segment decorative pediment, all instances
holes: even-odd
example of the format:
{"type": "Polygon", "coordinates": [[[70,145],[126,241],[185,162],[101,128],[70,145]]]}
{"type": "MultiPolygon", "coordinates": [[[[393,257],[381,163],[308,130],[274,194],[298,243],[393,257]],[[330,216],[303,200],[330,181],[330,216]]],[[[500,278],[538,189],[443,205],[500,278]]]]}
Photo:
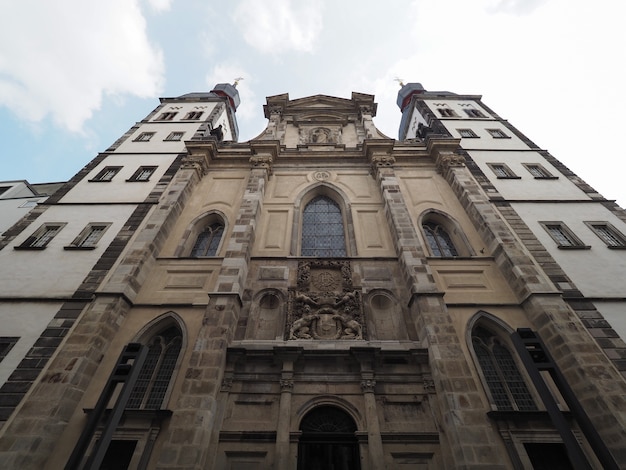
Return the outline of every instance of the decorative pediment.
{"type": "Polygon", "coordinates": [[[323,95],[318,95],[290,100],[288,93],[267,98],[267,103],[264,107],[265,115],[269,122],[267,128],[257,139],[262,140],[276,140],[288,148],[306,148],[317,151],[332,150],[337,146],[356,147],[366,139],[386,137],[376,129],[372,122],[377,106],[374,102],[374,96],[353,92],[351,99],[340,98],[323,95]]]}

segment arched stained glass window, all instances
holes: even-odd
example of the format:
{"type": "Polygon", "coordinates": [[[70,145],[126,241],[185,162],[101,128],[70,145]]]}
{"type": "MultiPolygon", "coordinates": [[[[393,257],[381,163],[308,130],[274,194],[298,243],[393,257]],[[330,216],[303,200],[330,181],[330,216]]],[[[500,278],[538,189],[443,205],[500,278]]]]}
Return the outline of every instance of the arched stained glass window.
{"type": "Polygon", "coordinates": [[[198,236],[191,252],[191,257],[203,257],[216,256],[224,230],[224,224],[217,222],[206,227],[198,236]]]}
{"type": "Polygon", "coordinates": [[[430,247],[433,256],[442,257],[448,257],[459,256],[458,252],[450,236],[444,227],[440,224],[429,221],[422,224],[424,233],[430,247]]]}
{"type": "Polygon", "coordinates": [[[511,353],[499,338],[483,327],[478,326],[473,329],[472,339],[474,350],[493,400],[499,411],[515,410],[520,411],[527,411],[538,410],[524,380],[511,353]]]}
{"type": "Polygon", "coordinates": [[[173,325],[152,338],[149,343],[149,351],[127,405],[128,409],[160,409],[171,380],[174,369],[181,349],[182,336],[180,330],[173,325]]]}
{"type": "Polygon", "coordinates": [[[301,256],[328,257],[341,257],[346,256],[344,225],[340,206],[327,196],[317,196],[308,203],[303,211],[302,230],[302,239],[301,256]]]}

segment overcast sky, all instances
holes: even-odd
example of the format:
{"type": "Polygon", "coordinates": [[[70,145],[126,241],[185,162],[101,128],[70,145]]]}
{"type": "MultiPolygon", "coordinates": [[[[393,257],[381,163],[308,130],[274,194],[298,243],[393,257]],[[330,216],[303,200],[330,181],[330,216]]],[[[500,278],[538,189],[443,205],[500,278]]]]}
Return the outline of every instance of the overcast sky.
{"type": "Polygon", "coordinates": [[[620,142],[626,126],[626,94],[620,88],[626,84],[626,2],[618,0],[315,0],[54,0],[0,0],[0,180],[25,179],[32,183],[65,181],[158,105],[158,98],[211,89],[215,84],[245,77],[238,87],[242,103],[237,113],[241,142],[256,137],[266,126],[262,108],[266,96],[289,93],[291,99],[317,94],[349,98],[352,91],[374,94],[378,104],[377,127],[389,137],[396,137],[401,114],[395,103],[398,89],[397,77],[407,82],[421,82],[426,89],[483,95],[483,101],[542,148],[546,149],[604,195],[626,206],[626,151],[620,142]]]}

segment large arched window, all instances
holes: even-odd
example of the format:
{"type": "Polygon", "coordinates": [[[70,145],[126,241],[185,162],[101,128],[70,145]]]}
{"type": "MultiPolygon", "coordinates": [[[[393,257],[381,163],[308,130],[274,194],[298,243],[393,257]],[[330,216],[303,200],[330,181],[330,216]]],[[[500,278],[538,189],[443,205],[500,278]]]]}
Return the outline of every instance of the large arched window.
{"type": "Polygon", "coordinates": [[[482,371],[483,376],[492,399],[498,411],[530,411],[537,410],[535,403],[523,377],[519,370],[514,357],[504,342],[491,331],[480,325],[476,325],[472,330],[472,345],[482,371]]]}
{"type": "Polygon", "coordinates": [[[198,235],[190,255],[192,257],[203,257],[216,256],[224,230],[224,225],[220,220],[205,227],[198,235]]]}
{"type": "Polygon", "coordinates": [[[429,221],[422,224],[423,230],[431,251],[434,256],[441,257],[448,257],[459,256],[458,251],[444,226],[435,222],[429,221]]]}
{"type": "Polygon", "coordinates": [[[302,219],[302,235],[301,256],[329,257],[342,257],[346,256],[346,251],[344,225],[342,213],[338,204],[326,195],[320,195],[312,199],[304,208],[302,219]]]}
{"type": "Polygon", "coordinates": [[[160,409],[167,391],[181,350],[182,334],[178,326],[169,326],[151,338],[148,343],[149,351],[127,404],[127,409],[160,409]]]}

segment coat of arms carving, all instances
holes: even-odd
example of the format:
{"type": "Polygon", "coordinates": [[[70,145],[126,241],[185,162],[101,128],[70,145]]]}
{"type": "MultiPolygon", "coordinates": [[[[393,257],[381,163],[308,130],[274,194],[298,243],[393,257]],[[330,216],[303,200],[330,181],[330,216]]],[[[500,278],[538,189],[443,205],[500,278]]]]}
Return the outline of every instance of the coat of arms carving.
{"type": "Polygon", "coordinates": [[[349,261],[319,260],[311,261],[301,261],[298,266],[298,274],[297,287],[289,291],[289,306],[285,336],[287,340],[305,339],[310,340],[359,340],[365,338],[365,329],[360,292],[352,284],[352,273],[349,261]]]}

